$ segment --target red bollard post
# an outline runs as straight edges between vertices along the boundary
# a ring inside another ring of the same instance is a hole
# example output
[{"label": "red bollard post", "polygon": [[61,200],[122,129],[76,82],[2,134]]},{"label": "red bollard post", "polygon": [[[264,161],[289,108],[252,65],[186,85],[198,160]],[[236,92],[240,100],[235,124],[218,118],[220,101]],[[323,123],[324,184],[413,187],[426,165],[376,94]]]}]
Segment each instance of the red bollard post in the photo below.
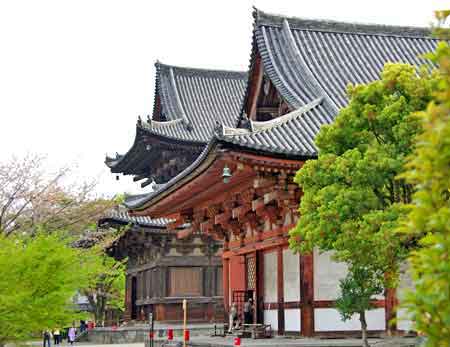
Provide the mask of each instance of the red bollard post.
[{"label": "red bollard post", "polygon": [[173,329],[168,329],[167,333],[167,337],[169,341],[172,341],[174,336],[173,333]]},{"label": "red bollard post", "polygon": [[241,338],[239,337],[235,337],[234,342],[234,346],[236,347],[240,347],[241,345]]},{"label": "red bollard post", "polygon": [[184,335],[184,341],[188,342],[190,339],[190,334],[189,330],[185,330]]}]

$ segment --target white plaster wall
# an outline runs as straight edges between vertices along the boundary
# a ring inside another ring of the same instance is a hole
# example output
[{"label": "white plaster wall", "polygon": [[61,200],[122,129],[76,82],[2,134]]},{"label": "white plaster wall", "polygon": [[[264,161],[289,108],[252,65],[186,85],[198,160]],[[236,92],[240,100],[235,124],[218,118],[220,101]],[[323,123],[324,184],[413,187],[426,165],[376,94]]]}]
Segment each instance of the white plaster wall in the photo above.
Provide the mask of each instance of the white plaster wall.
[{"label": "white plaster wall", "polygon": [[295,254],[289,249],[285,249],[283,252],[283,272],[284,294],[283,292],[285,302],[300,301],[300,271],[299,254]]},{"label": "white plaster wall", "polygon": [[264,310],[264,324],[270,324],[272,328],[272,330],[278,330],[278,311],[276,310]]},{"label": "white plaster wall", "polygon": [[[314,322],[316,331],[347,331],[360,330],[361,326],[359,320],[359,316],[355,314],[351,319],[344,322],[336,309],[330,308],[318,308],[314,310]],[[368,327],[368,330],[385,330],[385,312],[384,308],[374,309],[375,310],[366,311],[366,319]]]},{"label": "white plaster wall", "polygon": [[[406,290],[413,290],[414,287],[409,266],[406,262],[400,265],[400,269],[399,284],[397,290],[397,298],[400,306],[405,297]],[[397,330],[408,331],[413,330],[413,323],[406,309],[398,308],[397,313]]]},{"label": "white plaster wall", "polygon": [[410,331],[414,330],[414,326],[413,322],[410,318],[410,313],[408,313],[406,309],[400,308],[397,311],[397,330],[406,331]]},{"label": "white plaster wall", "polygon": [[284,313],[285,323],[285,331],[291,331],[300,332],[301,330],[301,310],[299,309],[285,309]]},{"label": "white plaster wall", "polygon": [[320,253],[316,247],[313,252],[314,270],[314,300],[334,300],[338,298],[339,294],[339,280],[344,278],[347,273],[347,265],[344,263],[339,263],[332,260],[332,252],[326,252]]},{"label": "white plaster wall", "polygon": [[264,256],[264,302],[268,303],[278,302],[277,291],[277,252],[272,252],[270,253],[265,253]]}]

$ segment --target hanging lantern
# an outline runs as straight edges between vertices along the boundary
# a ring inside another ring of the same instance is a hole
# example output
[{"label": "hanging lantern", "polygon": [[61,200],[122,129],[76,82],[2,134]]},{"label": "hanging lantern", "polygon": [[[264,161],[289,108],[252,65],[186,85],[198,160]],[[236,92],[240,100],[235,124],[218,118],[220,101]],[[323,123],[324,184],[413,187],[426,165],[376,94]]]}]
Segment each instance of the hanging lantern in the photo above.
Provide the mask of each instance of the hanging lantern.
[{"label": "hanging lantern", "polygon": [[232,176],[232,174],[230,169],[226,164],[223,169],[223,171],[222,178],[223,176],[223,181],[225,184],[229,183],[230,179]]}]

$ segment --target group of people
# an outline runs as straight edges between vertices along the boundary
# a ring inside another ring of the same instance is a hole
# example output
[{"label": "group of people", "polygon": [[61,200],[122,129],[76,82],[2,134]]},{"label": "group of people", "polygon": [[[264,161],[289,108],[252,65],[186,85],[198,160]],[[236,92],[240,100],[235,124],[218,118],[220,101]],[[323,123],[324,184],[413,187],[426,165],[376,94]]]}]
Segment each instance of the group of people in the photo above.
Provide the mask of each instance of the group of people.
[{"label": "group of people", "polygon": [[[230,307],[229,320],[229,327],[228,332],[231,333],[235,329],[239,328],[241,322],[239,318],[238,306],[234,301]],[[255,308],[254,303],[252,298],[249,298],[244,304],[243,308],[244,324],[254,324],[254,312]]]},{"label": "group of people", "polygon": [[[59,346],[61,344],[62,340],[62,336],[60,328],[56,328],[52,330],[48,329],[44,330],[43,335],[43,347],[51,347],[51,340],[53,337],[54,344],[55,346]],[[76,328],[73,326],[68,329],[67,336],[68,343],[71,345],[75,342],[76,334],[77,333]]]}]

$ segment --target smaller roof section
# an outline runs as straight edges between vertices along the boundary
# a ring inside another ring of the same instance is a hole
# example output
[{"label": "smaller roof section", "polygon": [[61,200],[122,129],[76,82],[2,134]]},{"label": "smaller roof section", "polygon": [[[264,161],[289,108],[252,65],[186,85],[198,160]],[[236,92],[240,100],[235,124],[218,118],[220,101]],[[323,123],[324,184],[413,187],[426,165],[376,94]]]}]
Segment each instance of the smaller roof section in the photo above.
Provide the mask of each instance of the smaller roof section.
[{"label": "smaller roof section", "polygon": [[129,224],[134,225],[138,225],[144,227],[161,229],[165,229],[168,223],[172,220],[164,218],[159,218],[153,219],[149,217],[145,216],[130,216],[128,212],[124,211],[111,211],[98,221],[98,225],[102,226],[106,224],[123,225],[127,225]]},{"label": "smaller roof section", "polygon": [[219,123],[231,127],[236,126],[239,118],[240,110],[246,88],[247,72],[191,68],[168,65],[158,62],[155,64],[156,70],[155,97],[153,115],[145,120],[139,117],[137,121],[135,139],[131,148],[123,155],[118,153],[113,157],[106,157],[105,163],[113,173],[144,175],[153,171],[142,163],[149,161],[152,156],[148,141],[172,145],[189,147],[198,155],[198,150],[208,143],[214,134],[215,125]]},{"label": "smaller roof section", "polygon": [[202,142],[206,144],[212,137],[214,127],[217,122],[231,126],[235,126],[239,117],[240,109],[245,91],[247,79],[247,72],[191,68],[168,65],[156,62],[156,76],[155,97],[153,117],[146,122],[142,122],[142,127],[152,133],[163,136],[193,142]]}]

